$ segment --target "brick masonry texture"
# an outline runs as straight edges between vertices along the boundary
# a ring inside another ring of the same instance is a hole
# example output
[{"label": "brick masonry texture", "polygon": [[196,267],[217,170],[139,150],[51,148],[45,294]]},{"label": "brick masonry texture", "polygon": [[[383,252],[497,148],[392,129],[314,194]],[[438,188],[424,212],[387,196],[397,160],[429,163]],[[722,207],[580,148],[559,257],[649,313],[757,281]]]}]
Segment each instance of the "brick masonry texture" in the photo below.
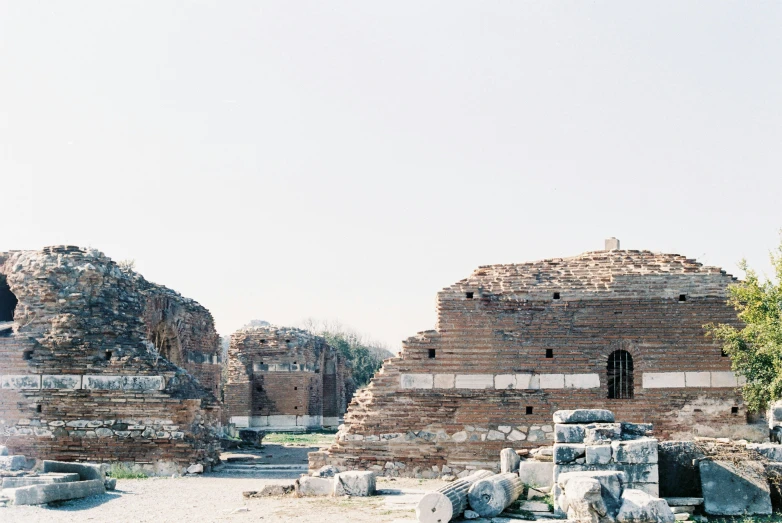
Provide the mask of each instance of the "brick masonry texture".
[{"label": "brick masonry texture", "polygon": [[135,462],[152,473],[179,470],[196,461],[208,465],[218,460],[219,447],[216,438],[221,412],[215,395],[219,386],[219,339],[210,313],[203,306],[118,265],[98,251],[62,245],[37,251],[13,251],[0,254],[0,301],[7,304],[12,292],[17,301],[11,322],[0,323],[0,433],[13,453],[37,458],[68,461]]},{"label": "brick masonry texture", "polygon": [[[737,280],[718,268],[707,267],[680,255],[616,249],[530,263],[479,267],[471,276],[441,291],[437,298],[438,318],[436,330],[422,332],[404,342],[401,356],[387,360],[368,387],[357,392],[350,405],[336,443],[328,451],[310,454],[310,468],[331,464],[346,468],[372,468],[380,473],[406,475],[436,475],[446,468],[456,472],[475,467],[498,468],[499,451],[510,444],[519,449],[552,443],[554,434],[550,419],[556,409],[603,408],[615,412],[618,419],[655,424],[655,437],[687,439],[695,435],[753,437],[760,433],[746,422],[746,412],[727,358],[722,356],[719,342],[705,336],[705,323],[737,323],[736,314],[726,303],[726,288]],[[608,356],[619,349],[630,354],[633,365],[632,399],[609,399]],[[676,373],[650,380],[660,386],[645,387],[645,373]]]},{"label": "brick masonry texture", "polygon": [[328,344],[325,339],[302,330],[269,326],[244,328],[232,335],[228,355],[228,376],[224,399],[230,422],[239,427],[262,427],[277,429],[336,427],[347,406],[348,399],[353,392],[348,368],[342,355]]}]

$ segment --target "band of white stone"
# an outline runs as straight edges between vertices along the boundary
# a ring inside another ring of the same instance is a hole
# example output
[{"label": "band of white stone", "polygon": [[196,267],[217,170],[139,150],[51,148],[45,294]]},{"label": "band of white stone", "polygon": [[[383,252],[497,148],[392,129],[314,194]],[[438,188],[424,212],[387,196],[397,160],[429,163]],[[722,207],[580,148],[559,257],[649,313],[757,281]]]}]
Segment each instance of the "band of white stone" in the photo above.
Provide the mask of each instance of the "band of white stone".
[{"label": "band of white stone", "polygon": [[526,390],[549,389],[591,389],[600,387],[600,379],[598,374],[527,374],[400,374],[400,388],[405,389],[497,389]]},{"label": "band of white stone", "polygon": [[710,388],[733,388],[744,385],[747,381],[742,377],[738,377],[731,371],[713,372],[685,372],[643,373],[642,384],[643,388],[689,388],[693,387]]},{"label": "band of white stone", "polygon": [[[405,389],[501,389],[524,390],[555,389],[589,389],[600,388],[600,378],[598,374],[590,373],[574,374],[417,374],[400,374],[400,388]],[[713,372],[672,372],[654,373],[646,372],[642,374],[642,387],[647,389],[658,388],[734,388],[745,384],[745,380],[729,371]]]},{"label": "band of white stone", "polygon": [[102,375],[2,375],[0,379],[0,388],[5,389],[64,389],[113,390],[153,391],[164,389],[166,380],[163,376],[132,376]]}]

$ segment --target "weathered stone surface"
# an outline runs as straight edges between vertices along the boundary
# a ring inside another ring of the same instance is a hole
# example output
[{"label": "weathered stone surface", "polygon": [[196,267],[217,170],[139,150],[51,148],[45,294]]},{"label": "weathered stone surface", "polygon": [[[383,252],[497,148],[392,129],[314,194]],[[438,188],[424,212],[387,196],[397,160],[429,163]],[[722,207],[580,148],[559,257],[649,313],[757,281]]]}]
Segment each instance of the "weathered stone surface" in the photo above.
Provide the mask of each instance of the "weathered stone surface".
[{"label": "weathered stone surface", "polygon": [[204,472],[204,468],[202,464],[198,463],[200,464],[194,464],[189,466],[186,471],[189,474],[200,474]]},{"label": "weathered stone surface", "polygon": [[0,445],[0,457],[3,456],[8,456],[8,450],[6,446]]},{"label": "weathered stone surface", "polygon": [[673,523],[675,519],[674,515],[666,502],[662,499],[653,497],[643,491],[632,489],[625,489],[621,497],[622,503],[616,518],[617,522],[622,523]]},{"label": "weathered stone surface", "polygon": [[520,479],[524,484],[535,487],[550,487],[553,483],[554,462],[545,462],[525,460],[519,463],[519,475]]},{"label": "weathered stone surface", "polygon": [[602,497],[600,482],[592,477],[576,477],[568,481],[558,501],[561,508],[567,513],[568,519],[580,523],[600,523],[608,513],[608,509]]},{"label": "weathered stone surface", "polygon": [[556,444],[554,447],[554,463],[559,464],[566,464],[575,462],[576,460],[585,456],[586,448],[584,444]]},{"label": "weathered stone surface", "polygon": [[0,456],[0,470],[13,471],[20,470],[25,468],[27,462],[25,456],[17,455],[12,456]]},{"label": "weathered stone surface", "polygon": [[99,480],[103,481],[105,474],[100,465],[87,463],[68,462],[45,460],[43,463],[43,473],[61,473],[78,474],[81,481],[94,480]]},{"label": "weathered stone surface", "polygon": [[618,463],[658,463],[658,443],[657,439],[651,438],[643,438],[643,439],[624,441],[613,441],[611,444],[613,451],[613,460]]},{"label": "weathered stone surface", "polygon": [[332,465],[328,465],[322,467],[314,473],[312,475],[313,477],[328,478],[334,477],[339,472],[338,468]]},{"label": "weathered stone surface", "polygon": [[297,495],[301,497],[314,496],[329,496],[333,494],[335,481],[333,478],[325,477],[312,477],[304,475],[299,478],[295,483]]},{"label": "weathered stone surface", "polygon": [[80,480],[79,475],[75,473],[51,473],[49,474],[43,474],[36,476],[30,476],[8,477],[2,478],[1,484],[3,489],[10,488],[16,488],[34,485],[78,481]]},{"label": "weathered stone surface", "polygon": [[637,423],[621,422],[622,439],[636,439],[642,437],[651,437],[653,434],[653,425],[650,423]]},{"label": "weathered stone surface", "polygon": [[555,443],[584,443],[585,429],[583,425],[555,424],[554,428],[555,432]]},{"label": "weathered stone surface", "polygon": [[664,498],[670,507],[695,507],[703,504],[704,499],[700,497],[668,497]]},{"label": "weathered stone surface", "polygon": [[707,514],[714,515],[734,516],[741,515],[762,515],[771,514],[772,510],[769,485],[766,480],[763,467],[757,462],[743,462],[740,468],[729,462],[703,460],[699,465],[704,502],[704,509]]},{"label": "weathered stone surface", "polygon": [[375,495],[376,481],[374,472],[368,471],[352,471],[348,472],[341,472],[334,476],[334,485],[333,496],[342,496],[346,495],[363,497]]},{"label": "weathered stone surface", "polygon": [[588,465],[601,465],[610,463],[612,459],[612,447],[609,445],[590,445],[586,446],[585,459],[586,457],[585,463]]},{"label": "weathered stone surface", "polygon": [[500,457],[501,465],[500,467],[501,473],[514,472],[518,472],[520,460],[520,458],[516,452],[513,448],[504,448],[500,453]]},{"label": "weathered stone surface", "polygon": [[84,481],[36,485],[12,489],[4,489],[3,493],[10,498],[15,505],[33,505],[65,500],[81,498],[94,495],[105,494],[105,489],[103,480],[90,480]]},{"label": "weathered stone surface", "polygon": [[555,412],[553,416],[554,423],[569,424],[611,423],[615,421],[614,415],[611,411],[603,409],[577,409],[575,410],[560,410]]},{"label": "weathered stone surface", "polygon": [[270,484],[263,487],[261,491],[247,491],[243,492],[243,497],[248,498],[257,498],[277,496],[286,496],[295,492],[295,486],[287,484]]},{"label": "weathered stone surface", "polygon": [[594,424],[590,424],[585,427],[585,432],[584,443],[588,445],[592,445],[604,443],[614,440],[620,439],[621,435],[621,423],[596,423]]},{"label": "weathered stone surface", "polygon": [[554,496],[555,506],[555,512],[559,511],[564,509],[558,505],[558,498],[562,491],[566,492],[568,483],[575,478],[590,478],[598,481],[601,486],[601,495],[609,514],[615,514],[618,510],[621,503],[620,499],[623,489],[623,484],[627,482],[627,478],[624,472],[618,471],[573,471],[559,474],[555,485],[561,490]]}]

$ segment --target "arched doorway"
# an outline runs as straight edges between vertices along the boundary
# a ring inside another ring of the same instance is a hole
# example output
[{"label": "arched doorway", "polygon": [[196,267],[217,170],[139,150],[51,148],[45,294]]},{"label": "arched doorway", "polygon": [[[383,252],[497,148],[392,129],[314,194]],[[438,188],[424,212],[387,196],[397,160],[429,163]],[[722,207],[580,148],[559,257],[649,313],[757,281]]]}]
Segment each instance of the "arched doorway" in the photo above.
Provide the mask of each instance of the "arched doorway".
[{"label": "arched doorway", "polygon": [[[8,284],[6,275],[0,274],[0,324],[7,322],[14,322],[14,315],[18,300],[11,290]],[[1,326],[0,329],[5,330]]]},{"label": "arched doorway", "polygon": [[633,398],[634,392],[633,367],[633,359],[631,354],[624,350],[616,350],[609,355],[607,365],[607,373],[608,395],[608,399],[629,399]]}]

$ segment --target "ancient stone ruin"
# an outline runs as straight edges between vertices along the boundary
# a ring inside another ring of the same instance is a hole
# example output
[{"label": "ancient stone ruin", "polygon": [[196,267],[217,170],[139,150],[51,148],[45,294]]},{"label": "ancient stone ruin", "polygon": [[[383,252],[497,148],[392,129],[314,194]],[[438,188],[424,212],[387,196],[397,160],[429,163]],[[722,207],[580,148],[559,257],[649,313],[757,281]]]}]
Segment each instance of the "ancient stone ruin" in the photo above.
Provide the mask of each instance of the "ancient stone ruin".
[{"label": "ancient stone ruin", "polygon": [[299,329],[262,326],[243,329],[232,335],[228,356],[228,378],[225,391],[225,404],[231,424],[238,428],[252,427],[267,430],[302,430],[318,428],[336,428],[346,409],[348,399],[353,392],[348,368],[342,355],[328,344],[324,338]]},{"label": "ancient stone ruin", "polygon": [[68,461],[129,462],[149,473],[178,473],[194,462],[208,467],[219,459],[216,433],[220,426],[220,407],[215,395],[219,386],[219,341],[210,312],[196,302],[146,280],[132,270],[124,269],[96,250],[61,245],[37,251],[11,251],[0,254],[0,435],[12,453],[32,458]]},{"label": "ancient stone ruin", "polygon": [[367,388],[354,396],[335,444],[328,451],[310,454],[310,469],[330,464],[349,469],[369,469],[388,475],[436,476],[448,473],[458,474],[473,468],[495,468],[502,447],[533,448],[553,442],[556,434],[550,421],[554,411],[580,408],[613,410],[620,419],[636,423],[653,423],[658,438],[690,439],[694,436],[720,436],[764,440],[768,429],[749,423],[738,387],[742,383],[731,371],[730,359],[722,352],[720,343],[706,336],[703,326],[709,323],[737,323],[735,312],[726,303],[726,287],[737,280],[718,268],[705,266],[685,256],[619,249],[618,239],[606,242],[606,250],[529,263],[480,267],[469,277],[439,292],[437,299],[438,318],[436,330],[423,332],[405,341],[400,357],[388,359]]}]

